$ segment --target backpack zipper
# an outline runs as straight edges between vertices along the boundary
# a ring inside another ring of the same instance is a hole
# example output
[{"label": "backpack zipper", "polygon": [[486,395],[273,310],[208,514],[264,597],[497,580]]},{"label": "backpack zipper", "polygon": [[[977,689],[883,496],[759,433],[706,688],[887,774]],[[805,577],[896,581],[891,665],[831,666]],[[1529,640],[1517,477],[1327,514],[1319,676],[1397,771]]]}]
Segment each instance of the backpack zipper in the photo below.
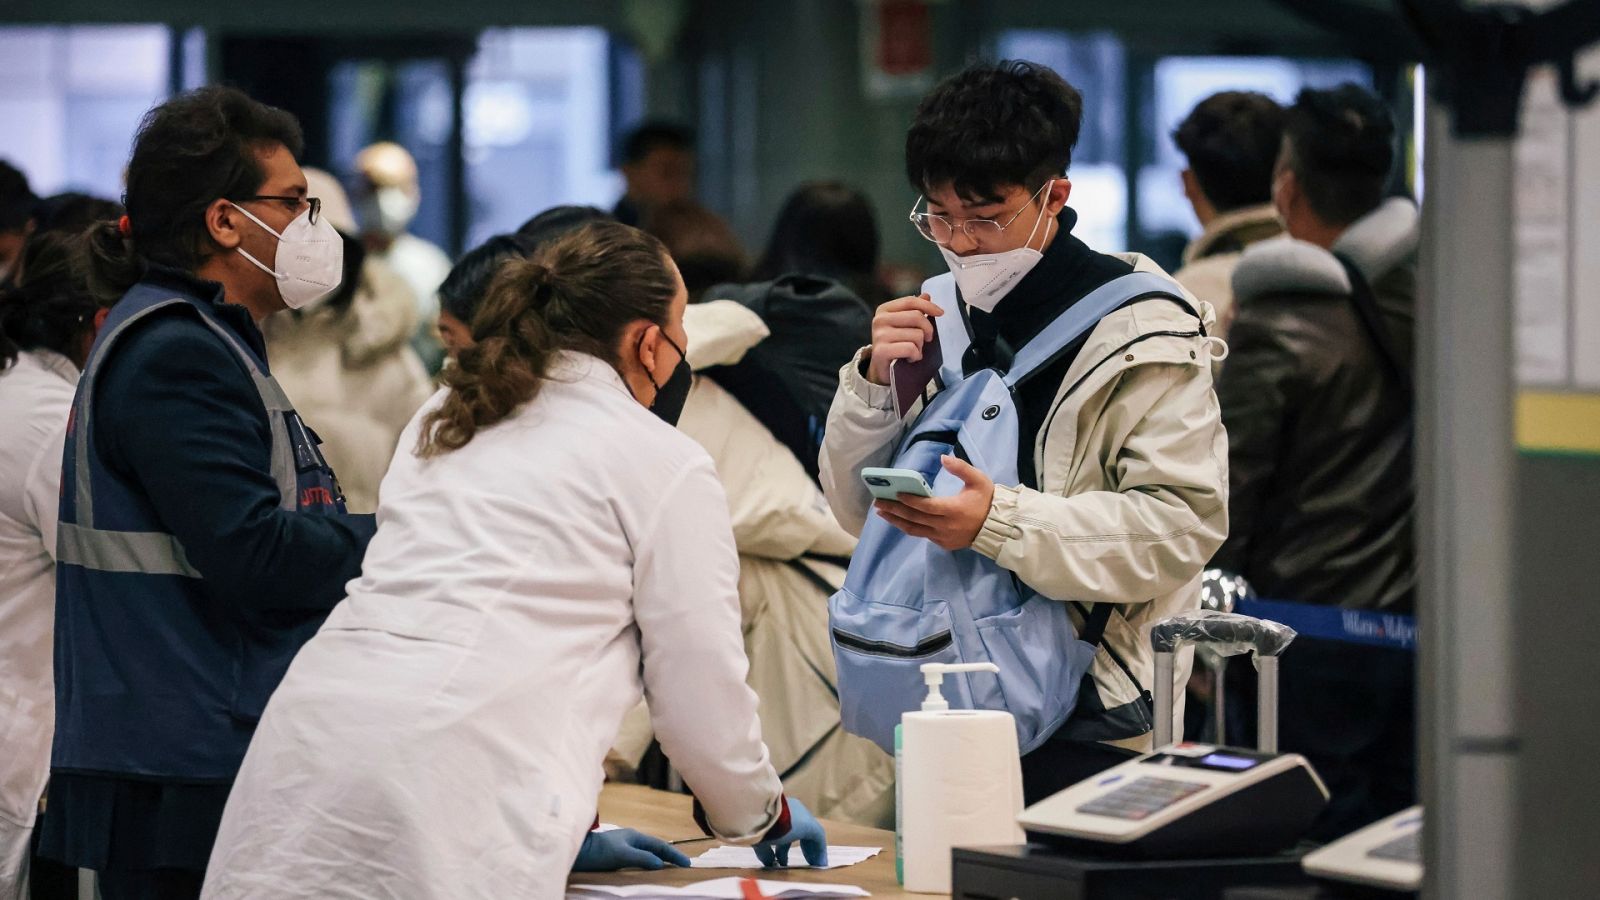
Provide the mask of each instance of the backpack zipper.
[{"label": "backpack zipper", "polygon": [[832,632],[835,641],[842,646],[865,654],[902,658],[912,658],[931,655],[947,648],[953,644],[952,632],[948,630],[921,640],[915,646],[909,647],[885,641],[875,641],[864,639],[835,628]]}]

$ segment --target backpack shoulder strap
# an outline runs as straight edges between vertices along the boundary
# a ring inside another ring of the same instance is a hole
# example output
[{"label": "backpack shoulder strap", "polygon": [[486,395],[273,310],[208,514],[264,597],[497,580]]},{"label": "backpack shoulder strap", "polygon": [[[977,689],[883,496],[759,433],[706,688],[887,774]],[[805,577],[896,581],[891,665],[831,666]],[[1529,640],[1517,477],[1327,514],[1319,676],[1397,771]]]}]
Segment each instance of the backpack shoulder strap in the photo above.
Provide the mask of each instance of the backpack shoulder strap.
[{"label": "backpack shoulder strap", "polygon": [[1107,282],[1070,306],[1019,350],[1004,380],[1008,387],[1014,387],[1090,332],[1103,317],[1132,302],[1150,297],[1165,297],[1174,299],[1193,312],[1179,287],[1168,278],[1155,273],[1135,271]]},{"label": "backpack shoulder strap", "polygon": [[962,360],[971,341],[963,316],[953,276],[947,272],[928,280],[923,286],[923,292],[927,293],[934,304],[944,310],[945,314],[934,321],[943,361],[939,373],[941,383],[947,387],[958,382],[963,378]]},{"label": "backpack shoulder strap", "polygon": [[1360,269],[1347,256],[1336,253],[1334,255],[1348,275],[1352,287],[1351,300],[1360,321],[1383,361],[1385,368],[1407,396],[1411,395],[1414,390],[1409,363],[1403,359],[1385,323],[1370,283]]}]

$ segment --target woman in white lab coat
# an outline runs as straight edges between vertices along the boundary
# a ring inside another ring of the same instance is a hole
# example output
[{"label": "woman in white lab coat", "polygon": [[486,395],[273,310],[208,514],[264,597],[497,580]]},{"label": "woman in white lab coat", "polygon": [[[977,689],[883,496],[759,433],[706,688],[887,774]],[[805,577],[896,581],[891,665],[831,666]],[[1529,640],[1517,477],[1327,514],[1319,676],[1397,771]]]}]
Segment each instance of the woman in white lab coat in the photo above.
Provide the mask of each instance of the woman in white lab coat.
[{"label": "woman in white lab coat", "polygon": [[77,240],[60,232],[33,236],[23,252],[21,274],[16,285],[0,290],[0,491],[0,900],[27,897],[31,840],[47,779],[54,722],[53,652],[56,534],[64,434],[79,372],[93,338],[99,305],[90,297],[80,264],[82,248]]},{"label": "woman in white lab coat", "polygon": [[811,862],[825,855],[823,831],[802,804],[785,799],[761,735],[741,641],[737,560],[724,497],[706,453],[672,426],[689,385],[682,320],[686,291],[659,242],[628,226],[598,222],[553,242],[534,259],[508,262],[472,324],[474,342],[407,430],[382,488],[378,532],[347,598],[300,653],[265,712],[228,803],[206,880],[206,897],[560,897],[569,870],[685,862],[675,850],[634,832],[591,834],[605,755],[627,710],[648,693],[656,734],[697,798],[697,820],[724,842],[750,844],[768,861],[798,841]]}]

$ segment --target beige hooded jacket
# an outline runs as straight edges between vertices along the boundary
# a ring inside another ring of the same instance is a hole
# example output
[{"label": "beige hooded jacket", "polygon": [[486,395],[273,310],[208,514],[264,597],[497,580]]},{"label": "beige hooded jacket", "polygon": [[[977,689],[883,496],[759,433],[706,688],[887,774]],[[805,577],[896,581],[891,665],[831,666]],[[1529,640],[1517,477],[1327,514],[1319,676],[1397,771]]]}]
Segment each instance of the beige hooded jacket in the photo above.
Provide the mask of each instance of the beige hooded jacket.
[{"label": "beige hooded jacket", "polygon": [[[1071,736],[1103,740],[1137,751],[1151,747],[1149,691],[1155,671],[1148,635],[1152,623],[1199,606],[1200,573],[1227,535],[1228,444],[1212,382],[1227,346],[1219,339],[1202,335],[1196,318],[1176,303],[1157,299],[1132,304],[1101,319],[1070,368],[1033,450],[1040,488],[997,484],[989,515],[973,546],[1043,595],[1072,604],[1073,622],[1082,627],[1082,610],[1095,603],[1117,603],[1091,671],[1100,697],[1084,698],[1063,730]],[[841,371],[841,385],[829,415],[821,463],[822,487],[842,525],[858,534],[871,511],[871,497],[857,475],[863,467],[889,465],[906,424],[895,415],[890,389],[867,381],[859,368],[864,354]],[[1192,651],[1182,652],[1176,668],[1175,736],[1182,733],[1184,687],[1192,665]],[[1210,331],[1215,316],[1208,303],[1188,297]],[[1139,271],[1163,272],[1144,256],[1121,256]],[[1079,718],[1096,720],[1094,728],[1073,730]]]}]

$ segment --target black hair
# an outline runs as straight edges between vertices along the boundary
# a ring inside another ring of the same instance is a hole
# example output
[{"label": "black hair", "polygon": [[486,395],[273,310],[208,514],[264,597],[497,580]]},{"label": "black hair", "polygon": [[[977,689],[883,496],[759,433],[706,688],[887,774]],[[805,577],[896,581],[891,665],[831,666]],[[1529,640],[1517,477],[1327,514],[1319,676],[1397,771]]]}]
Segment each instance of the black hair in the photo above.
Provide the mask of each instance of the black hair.
[{"label": "black hair", "polygon": [[1257,92],[1229,91],[1215,94],[1200,102],[1174,131],[1173,140],[1185,156],[1204,196],[1219,213],[1270,202],[1274,166],[1282,145],[1286,111],[1272,98]]},{"label": "black hair", "polygon": [[30,187],[26,176],[18,169],[5,160],[0,160],[0,231],[14,231],[23,229],[34,216],[34,209],[37,199]]},{"label": "black hair", "polygon": [[441,308],[469,327],[486,296],[490,285],[507,260],[525,258],[530,255],[530,246],[516,234],[502,234],[494,236],[463,254],[450,271],[438,289]]},{"label": "black hair", "polygon": [[688,128],[679,124],[663,121],[649,121],[638,126],[629,132],[622,141],[619,161],[624,165],[640,162],[656,150],[661,148],[685,151],[692,151],[694,147],[694,136]]},{"label": "black hair", "polygon": [[21,258],[21,278],[0,292],[0,371],[11,366],[20,351],[50,350],[72,358],[77,362],[82,338],[92,330],[94,316],[101,305],[88,293],[82,235],[59,231],[37,232],[28,239]]},{"label": "black hair", "polygon": [[530,218],[518,228],[516,235],[531,251],[553,238],[590,222],[617,221],[611,214],[594,206],[578,205],[559,205],[547,209]]},{"label": "black hair", "polygon": [[763,256],[752,277],[757,281],[771,280],[786,273],[821,275],[842,280],[875,275],[879,253],[879,233],[870,203],[862,193],[836,180],[804,183],[790,195],[779,213]]},{"label": "black hair", "polygon": [[64,231],[81,232],[91,225],[115,222],[125,213],[121,203],[78,192],[64,192],[39,200],[35,208],[36,230],[41,231]]},{"label": "black hair", "polygon": [[707,289],[719,284],[743,281],[747,270],[746,256],[737,236],[727,221],[708,208],[692,200],[678,200],[649,207],[642,229],[659,239],[670,254],[683,280],[692,302],[698,302]]},{"label": "black hair", "polygon": [[1041,65],[1023,61],[976,64],[938,84],[919,104],[906,139],[906,174],[913,187],[923,193],[948,184],[966,200],[987,200],[997,197],[1002,187],[1019,184],[1035,190],[1067,170],[1081,128],[1082,95],[1053,70]]},{"label": "black hair", "polygon": [[125,238],[113,224],[92,231],[94,260],[92,275],[99,291],[120,295],[143,275],[145,265],[153,263],[193,272],[215,251],[205,220],[206,208],[219,198],[241,200],[257,193],[266,177],[259,158],[263,151],[279,145],[298,158],[302,151],[302,132],[291,113],[260,103],[233,87],[211,86],[182,94],[150,110],[139,125],[127,170],[126,209],[132,232]]},{"label": "black hair", "polygon": [[1313,212],[1330,225],[1346,226],[1375,209],[1383,200],[1395,158],[1395,125],[1389,109],[1372,93],[1349,82],[1329,90],[1303,89],[1287,112],[1285,128],[1285,161],[1294,174]]}]

